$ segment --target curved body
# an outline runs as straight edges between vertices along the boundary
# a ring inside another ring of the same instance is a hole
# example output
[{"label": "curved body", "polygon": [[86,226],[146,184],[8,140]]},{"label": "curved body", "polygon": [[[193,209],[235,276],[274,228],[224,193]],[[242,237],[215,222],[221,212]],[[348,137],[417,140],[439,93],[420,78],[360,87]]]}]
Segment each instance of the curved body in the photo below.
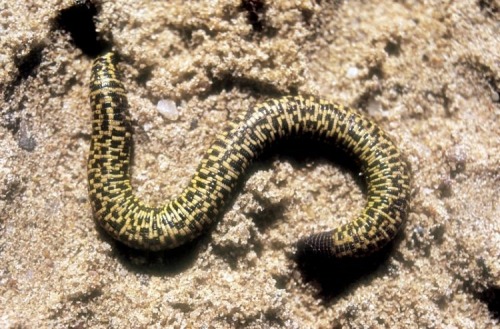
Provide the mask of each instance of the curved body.
[{"label": "curved body", "polygon": [[88,164],[89,193],[95,216],[102,227],[116,239],[134,248],[153,250],[173,248],[202,234],[216,218],[238,181],[266,146],[281,138],[304,135],[339,145],[359,160],[366,179],[368,189],[366,206],[358,216],[351,221],[328,232],[314,234],[304,239],[302,246],[308,250],[336,257],[364,255],[378,249],[394,238],[406,215],[409,199],[409,169],[395,145],[378,126],[354,111],[341,105],[311,97],[293,96],[270,100],[254,107],[240,122],[232,123],[217,137],[207,151],[191,181],[181,194],[163,206],[156,208],[147,206],[133,194],[130,179],[130,163],[132,134],[125,89],[119,78],[113,53],[106,53],[95,60],[92,70],[90,100],[93,113],[91,148]]}]

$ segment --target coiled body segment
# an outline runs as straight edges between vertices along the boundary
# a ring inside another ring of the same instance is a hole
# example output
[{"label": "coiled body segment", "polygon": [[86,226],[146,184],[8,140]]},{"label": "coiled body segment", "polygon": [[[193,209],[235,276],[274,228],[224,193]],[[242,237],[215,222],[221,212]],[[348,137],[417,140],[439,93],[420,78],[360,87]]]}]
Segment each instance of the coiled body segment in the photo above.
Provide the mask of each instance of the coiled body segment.
[{"label": "coiled body segment", "polygon": [[196,172],[182,193],[161,207],[150,207],[137,198],[133,192],[130,180],[130,161],[132,141],[132,132],[125,89],[119,78],[114,54],[110,52],[96,58],[92,68],[90,100],[93,113],[91,145],[88,166],[89,194],[96,219],[111,236],[134,248],[153,250],[173,248],[202,234],[215,219],[235,187],[250,165],[264,149],[278,139],[294,136],[305,136],[330,142],[344,149],[358,159],[365,176],[368,190],[366,205],[359,215],[349,222],[330,231],[314,234],[302,240],[302,246],[307,250],[335,257],[364,255],[379,249],[395,236],[406,215],[409,199],[409,170],[399,151],[385,133],[375,124],[354,111],[341,105],[312,97],[293,96],[270,100],[255,106],[241,121],[231,123],[219,134],[205,154]]}]

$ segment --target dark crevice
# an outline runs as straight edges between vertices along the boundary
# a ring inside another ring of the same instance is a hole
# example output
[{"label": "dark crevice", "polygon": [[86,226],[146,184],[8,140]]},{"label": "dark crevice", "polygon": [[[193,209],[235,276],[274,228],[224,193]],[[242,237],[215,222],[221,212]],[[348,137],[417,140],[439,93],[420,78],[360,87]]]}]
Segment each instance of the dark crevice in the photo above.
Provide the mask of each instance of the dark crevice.
[{"label": "dark crevice", "polygon": [[249,191],[257,201],[258,203],[262,205],[262,210],[256,213],[245,213],[246,216],[250,217],[260,231],[264,231],[271,226],[277,221],[284,218],[284,214],[286,210],[286,206],[282,203],[272,204],[266,199],[262,197],[262,195],[255,191]]},{"label": "dark crevice", "polygon": [[427,99],[431,98],[435,98],[436,100],[440,100],[445,112],[448,117],[452,116],[452,111],[450,111],[450,107],[451,101],[447,95],[447,91],[448,87],[447,85],[443,85],[443,86],[439,92],[435,92],[434,90],[429,90],[424,92]]},{"label": "dark crevice", "polygon": [[353,103],[353,107],[355,108],[362,109],[366,109],[370,103],[371,101],[376,99],[376,97],[381,95],[381,92],[378,90],[371,90],[371,89],[366,91],[357,97],[357,98]]},{"label": "dark crevice", "polygon": [[21,118],[16,113],[20,112],[22,110],[17,110],[7,109],[6,114],[5,112],[2,116],[2,121],[1,125],[9,131],[14,135],[19,131],[21,122]]},{"label": "dark crevice", "polygon": [[18,69],[18,75],[20,79],[25,79],[30,76],[34,76],[37,68],[40,64],[42,60],[42,52],[45,46],[41,45],[37,45],[30,50],[28,54],[19,58],[14,58],[14,63]]},{"label": "dark crevice", "polygon": [[90,0],[75,1],[74,6],[61,10],[54,21],[54,29],[64,31],[69,33],[76,47],[80,49],[85,54],[89,56],[94,57],[109,48],[109,44],[103,40],[102,36],[97,33],[94,18],[100,9]]},{"label": "dark crevice", "polygon": [[33,47],[26,55],[19,57],[13,59],[14,63],[18,69],[18,73],[11,83],[7,85],[4,91],[4,101],[8,102],[11,98],[15,90],[21,83],[24,80],[31,76],[35,76],[38,68],[42,61],[43,57],[44,44],[38,44]]},{"label": "dark crevice", "polygon": [[311,25],[311,22],[314,15],[314,11],[313,10],[309,10],[305,9],[301,11],[302,17],[306,25]]},{"label": "dark crevice", "polygon": [[498,13],[499,11],[499,7],[496,1],[494,0],[480,0],[477,2],[481,12],[485,13],[486,16],[491,18],[495,17]]},{"label": "dark crevice", "polygon": [[16,177],[16,178],[10,180],[6,177],[3,181],[4,189],[3,187],[0,191],[0,200],[6,201],[10,203],[16,198],[22,194],[23,194],[26,189],[25,182],[22,178],[20,178]]},{"label": "dark crevice", "polygon": [[263,0],[242,0],[240,7],[247,12],[247,17],[248,21],[252,26],[253,30],[257,32],[262,32],[264,28],[266,7]]},{"label": "dark crevice", "polygon": [[102,237],[114,245],[114,250],[118,257],[121,263],[131,271],[156,276],[173,276],[184,271],[192,266],[206,241],[209,237],[209,233],[202,236],[173,249],[160,251],[147,251],[135,249],[127,246],[113,239],[96,223],[96,227],[101,233]]},{"label": "dark crevice", "polygon": [[383,265],[387,263],[389,258],[393,252],[397,242],[393,241],[380,250],[366,257],[333,259],[332,258],[303,252],[299,249],[295,257],[296,262],[304,281],[314,284],[318,289],[318,296],[326,303],[331,303],[353,288],[358,282],[364,279],[369,279],[370,276],[377,271],[387,271]]},{"label": "dark crevice", "polygon": [[229,91],[235,88],[242,90],[249,90],[256,93],[256,94],[263,95],[270,97],[279,97],[288,94],[295,95],[299,92],[296,86],[289,87],[289,93],[286,93],[278,89],[274,84],[243,77],[234,77],[228,74],[220,78],[211,77],[212,83],[211,87],[206,91],[200,95],[201,100],[208,97],[208,96],[216,94],[217,95],[224,91]]},{"label": "dark crevice", "polygon": [[92,289],[69,297],[68,300],[73,302],[88,303],[95,299],[99,297],[103,294],[103,291],[99,288],[95,288],[97,289]]},{"label": "dark crevice", "polygon": [[490,287],[483,292],[479,295],[479,299],[486,303],[491,314],[495,319],[500,320],[500,288],[498,287]]},{"label": "dark crevice", "polygon": [[142,68],[140,69],[136,78],[137,83],[140,85],[145,86],[147,82],[151,79],[153,70],[153,66],[148,66],[144,68]]},{"label": "dark crevice", "polygon": [[[483,58],[476,56],[472,56],[462,60],[457,63],[459,65],[463,65],[465,68],[477,73],[479,78],[487,83],[492,93],[496,94],[500,94],[499,81],[495,69],[488,64],[484,62]],[[498,103],[499,99],[493,98],[493,101]]]},{"label": "dark crevice", "polygon": [[248,23],[252,26],[253,36],[257,35],[266,37],[271,38],[277,35],[278,29],[267,24],[266,21],[266,16],[267,6],[263,0],[242,0],[239,9],[247,13],[247,17]]},{"label": "dark crevice", "polygon": [[368,79],[372,79],[375,77],[381,80],[384,79],[384,73],[383,64],[381,63],[377,63],[377,64],[369,68],[367,77]]},{"label": "dark crevice", "polygon": [[[498,85],[493,77],[491,77],[487,79],[487,82],[490,87],[493,90],[491,91],[497,94],[497,95],[500,94],[500,89]],[[494,102],[495,100],[498,104],[500,102],[500,98],[497,97],[496,101],[494,98]]]},{"label": "dark crevice", "polygon": [[[5,127],[8,130],[14,135],[18,133],[20,129],[21,125],[21,119],[20,114],[25,108],[24,104],[27,100],[27,97],[24,95],[22,95],[18,103],[14,105],[9,107],[2,113],[2,117],[1,126]],[[19,79],[19,82],[16,82],[12,84],[11,83],[12,91],[21,83],[22,79]],[[8,102],[8,99],[4,100]],[[9,98],[10,100],[10,95]]]},{"label": "dark crevice", "polygon": [[384,51],[390,56],[399,56],[401,52],[401,45],[400,40],[395,41],[389,40],[384,48]]}]

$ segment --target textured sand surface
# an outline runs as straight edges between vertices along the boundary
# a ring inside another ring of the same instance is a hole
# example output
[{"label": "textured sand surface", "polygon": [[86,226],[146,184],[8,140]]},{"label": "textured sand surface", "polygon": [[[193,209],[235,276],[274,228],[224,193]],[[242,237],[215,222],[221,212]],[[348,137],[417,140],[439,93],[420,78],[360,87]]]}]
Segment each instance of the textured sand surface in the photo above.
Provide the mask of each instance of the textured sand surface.
[{"label": "textured sand surface", "polygon": [[[467,1],[386,1],[377,5],[370,1],[100,1],[72,8],[73,1],[2,1],[0,7],[0,328],[130,327],[277,328],[499,328],[500,284],[500,51],[500,2],[495,0]],[[257,164],[214,229],[192,244],[171,252],[147,253],[131,250],[114,242],[94,224],[87,192],[86,163],[91,131],[88,86],[93,48],[84,42],[93,28],[82,25],[93,12],[98,35],[120,53],[135,132],[133,183],[138,194],[152,204],[160,204],[186,186],[211,138],[230,120],[260,100],[290,93],[314,94],[358,108],[386,129],[405,153],[413,169],[412,203],[408,221],[395,243],[381,253],[365,260],[329,265],[295,261],[293,243],[300,237],[350,220],[363,206],[364,196],[356,165],[313,145],[286,145]],[[162,99],[175,101],[179,113],[176,119],[161,115],[155,105]]]}]

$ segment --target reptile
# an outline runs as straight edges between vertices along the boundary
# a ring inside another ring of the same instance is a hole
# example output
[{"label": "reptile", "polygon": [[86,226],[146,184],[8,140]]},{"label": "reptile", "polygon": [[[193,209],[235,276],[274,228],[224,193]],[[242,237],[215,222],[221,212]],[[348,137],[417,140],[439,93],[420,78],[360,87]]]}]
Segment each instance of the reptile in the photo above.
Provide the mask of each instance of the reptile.
[{"label": "reptile", "polygon": [[226,128],[217,135],[203,157],[188,185],[179,195],[160,207],[152,207],[144,203],[134,194],[131,183],[130,170],[133,131],[129,114],[126,92],[119,73],[117,55],[113,52],[106,52],[95,59],[92,67],[90,87],[90,102],[93,115],[90,152],[88,162],[88,180],[90,200],[96,220],[112,237],[133,248],[155,251],[174,248],[201,235],[216,219],[251,164],[268,147],[278,140],[292,137],[319,140],[336,146],[354,157],[360,165],[367,185],[367,201],[362,211],[352,220],[329,231],[312,234],[301,239],[299,245],[305,251],[337,258],[349,256],[356,257],[366,255],[378,250],[393,239],[404,222],[409,206],[410,174],[408,164],[392,140],[378,125],[351,108],[311,96],[289,96],[265,101],[255,106],[238,120],[228,123]]}]

